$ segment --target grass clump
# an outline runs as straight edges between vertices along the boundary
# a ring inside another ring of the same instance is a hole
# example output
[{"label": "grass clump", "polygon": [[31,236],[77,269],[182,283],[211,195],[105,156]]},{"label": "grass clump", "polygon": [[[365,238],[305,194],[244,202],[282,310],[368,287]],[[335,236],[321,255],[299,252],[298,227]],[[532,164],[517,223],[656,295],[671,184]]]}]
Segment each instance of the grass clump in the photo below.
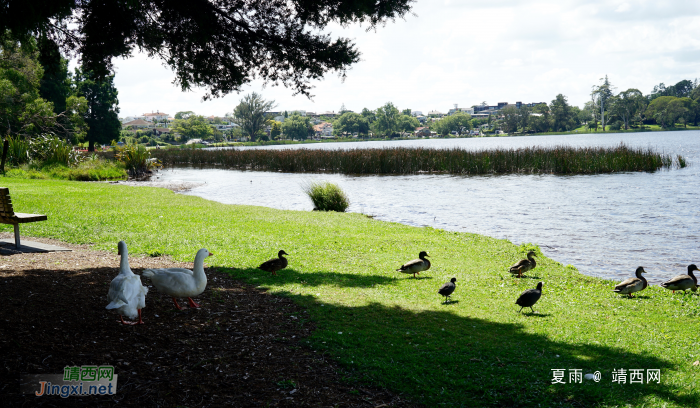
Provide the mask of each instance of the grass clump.
[{"label": "grass clump", "polygon": [[651,171],[678,166],[685,162],[680,158],[674,161],[671,156],[658,153],[650,148],[633,148],[622,144],[615,147],[533,147],[513,149],[500,148],[480,151],[474,151],[458,148],[442,149],[414,148],[348,149],[344,150],[306,149],[259,150],[243,149],[209,150],[194,149],[154,151],[154,155],[166,166],[224,166],[229,168],[245,170],[295,172],[327,172],[347,174],[405,174],[442,173],[466,175],[507,174],[592,174],[639,171]]},{"label": "grass clump", "polygon": [[314,210],[323,211],[328,211],[345,212],[349,206],[349,199],[343,190],[336,184],[328,182],[311,182],[304,187],[304,191],[314,204]]},{"label": "grass clump", "polygon": [[[217,256],[206,259],[210,277],[223,272],[275,295],[288,297],[306,308],[317,329],[310,337],[299,340],[323,357],[339,361],[353,388],[369,383],[391,389],[427,406],[488,407],[700,407],[700,367],[693,362],[700,360],[700,302],[697,294],[674,294],[654,284],[630,299],[611,292],[615,282],[589,277],[546,257],[536,245],[517,246],[507,241],[477,235],[377,221],[358,214],[329,212],[283,211],[263,207],[227,205],[158,188],[60,181],[5,179],[16,207],[24,212],[48,214],[48,221],[23,225],[23,235],[48,237],[114,252],[116,241],[125,240],[132,255],[145,254],[157,249],[177,260],[190,262],[198,249],[205,247]],[[418,279],[407,277],[394,269],[423,250],[429,251],[433,266]],[[544,281],[543,296],[534,307],[536,314],[519,312],[515,300],[523,290],[534,288],[538,281]],[[531,250],[536,250],[538,267],[519,280],[510,276],[507,268]],[[289,253],[289,266],[274,277],[255,268],[282,248]],[[612,383],[613,370],[644,369],[644,383]],[[452,302],[445,306],[437,288],[454,276],[458,279]],[[581,375],[601,371],[602,381],[571,382],[571,370],[581,370]],[[646,370],[661,369],[660,383],[647,381]],[[552,383],[554,369],[564,369],[564,384]],[[144,309],[145,320],[161,312],[156,306]],[[108,286],[96,285],[94,296],[104,296]],[[12,226],[0,224],[0,231],[12,232]],[[59,284],[70,284],[68,276],[59,278]],[[212,349],[212,358],[219,356],[222,350]],[[43,302],[30,296],[26,302]],[[115,274],[119,263],[115,255]]]}]

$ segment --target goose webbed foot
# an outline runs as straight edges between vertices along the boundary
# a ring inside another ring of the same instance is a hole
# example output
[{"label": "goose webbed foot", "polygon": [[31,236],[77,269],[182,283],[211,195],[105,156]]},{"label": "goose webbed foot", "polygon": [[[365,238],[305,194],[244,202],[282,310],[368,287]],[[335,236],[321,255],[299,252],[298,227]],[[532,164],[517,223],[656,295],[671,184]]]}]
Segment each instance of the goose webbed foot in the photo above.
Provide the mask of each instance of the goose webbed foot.
[{"label": "goose webbed foot", "polygon": [[172,299],[175,305],[178,310],[182,310],[181,306],[178,303],[175,297],[172,297]]},{"label": "goose webbed foot", "polygon": [[195,302],[194,301],[191,297],[188,297],[188,303],[191,308],[198,308],[201,306]]},{"label": "goose webbed foot", "polygon": [[139,315],[139,319],[138,322],[125,321],[122,315],[120,315],[120,320],[123,325],[131,325],[144,324],[141,317],[141,310],[138,310]]}]

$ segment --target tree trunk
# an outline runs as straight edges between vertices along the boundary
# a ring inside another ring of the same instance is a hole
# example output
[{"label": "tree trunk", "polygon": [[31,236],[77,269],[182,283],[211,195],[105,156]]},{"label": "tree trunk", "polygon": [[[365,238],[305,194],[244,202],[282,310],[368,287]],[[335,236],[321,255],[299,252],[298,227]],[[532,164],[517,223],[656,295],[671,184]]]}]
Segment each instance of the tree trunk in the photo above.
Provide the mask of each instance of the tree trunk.
[{"label": "tree trunk", "polygon": [[90,140],[88,146],[88,152],[94,152],[95,150],[95,146],[94,141]]},{"label": "tree trunk", "polygon": [[9,149],[9,142],[6,138],[3,143],[3,147],[2,156],[0,163],[0,172],[4,173],[5,171],[4,167],[6,162],[8,147]]}]

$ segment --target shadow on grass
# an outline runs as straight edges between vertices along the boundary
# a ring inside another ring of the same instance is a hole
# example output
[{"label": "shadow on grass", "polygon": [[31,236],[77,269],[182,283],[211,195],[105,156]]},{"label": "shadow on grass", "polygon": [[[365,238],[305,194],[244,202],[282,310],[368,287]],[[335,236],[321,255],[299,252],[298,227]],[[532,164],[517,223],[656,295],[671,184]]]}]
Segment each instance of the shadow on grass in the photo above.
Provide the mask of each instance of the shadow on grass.
[{"label": "shadow on grass", "polygon": [[[318,328],[310,341],[313,346],[335,356],[348,371],[348,379],[369,384],[378,384],[403,393],[428,406],[443,405],[448,398],[450,406],[500,406],[507,407],[547,406],[642,405],[648,395],[683,406],[699,406],[700,391],[680,394],[664,383],[665,374],[678,367],[659,356],[632,352],[623,348],[597,344],[554,341],[547,336],[533,333],[522,324],[501,323],[456,315],[448,311],[414,311],[378,303],[353,307],[321,302],[315,297],[280,291],[279,295],[288,296],[310,309]],[[618,384],[612,382],[613,369],[644,369],[644,384]],[[571,383],[568,376],[580,369],[581,376],[600,371],[603,379],[598,383],[582,379],[580,383]],[[661,383],[647,383],[646,369],[661,369]],[[552,384],[554,369],[564,369],[564,384]],[[548,317],[549,314],[532,314],[526,317]]]},{"label": "shadow on grass", "polygon": [[390,285],[395,284],[400,277],[392,276],[354,274],[322,271],[312,272],[301,272],[291,268],[288,268],[278,271],[276,276],[256,268],[234,268],[216,267],[217,270],[231,274],[233,277],[246,279],[253,278],[257,278],[256,283],[271,284],[285,284],[294,283],[301,284],[305,286],[324,286],[328,285],[332,286],[354,288],[370,288],[376,285]]}]

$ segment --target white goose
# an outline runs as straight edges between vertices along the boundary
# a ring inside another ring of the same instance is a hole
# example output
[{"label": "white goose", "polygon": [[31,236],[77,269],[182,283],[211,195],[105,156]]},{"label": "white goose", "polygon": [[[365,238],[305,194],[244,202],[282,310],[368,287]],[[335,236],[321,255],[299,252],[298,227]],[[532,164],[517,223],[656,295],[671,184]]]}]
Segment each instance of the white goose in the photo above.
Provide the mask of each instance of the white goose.
[{"label": "white goose", "polygon": [[[120,266],[120,272],[111,282],[108,294],[108,298],[110,302],[105,309],[116,309],[119,314],[122,324],[145,324],[142,320],[141,309],[145,307],[145,296],[148,292],[148,288],[142,285],[140,277],[132,272],[129,265],[127,247],[124,241],[118,242],[118,253],[121,257]],[[125,322],[122,315],[125,315],[132,319],[138,316],[138,322]]]},{"label": "white goose", "polygon": [[158,291],[171,296],[176,307],[181,310],[182,309],[175,298],[179,297],[187,297],[189,306],[196,308],[201,306],[193,301],[192,297],[201,294],[206,287],[207,282],[207,278],[204,272],[204,258],[214,255],[206,249],[200,249],[197,253],[195,258],[193,271],[188,269],[180,268],[145,269],[142,275],[149,278]]}]

